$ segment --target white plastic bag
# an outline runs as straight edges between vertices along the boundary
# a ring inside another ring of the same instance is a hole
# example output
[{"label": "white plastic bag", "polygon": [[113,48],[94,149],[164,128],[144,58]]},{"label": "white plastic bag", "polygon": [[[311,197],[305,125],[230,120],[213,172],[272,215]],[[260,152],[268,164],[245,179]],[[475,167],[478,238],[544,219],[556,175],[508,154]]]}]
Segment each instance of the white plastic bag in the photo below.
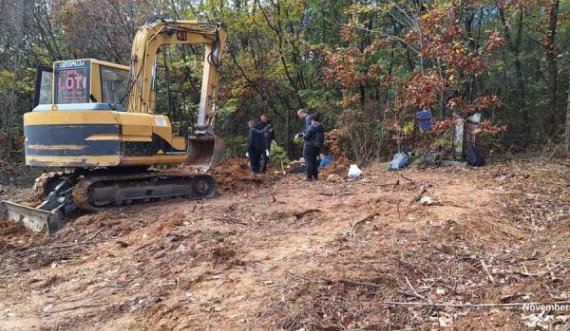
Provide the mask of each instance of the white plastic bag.
[{"label": "white plastic bag", "polygon": [[358,166],[354,164],[353,164],[349,166],[348,176],[349,178],[354,179],[359,178],[362,174],[362,170],[358,168]]}]

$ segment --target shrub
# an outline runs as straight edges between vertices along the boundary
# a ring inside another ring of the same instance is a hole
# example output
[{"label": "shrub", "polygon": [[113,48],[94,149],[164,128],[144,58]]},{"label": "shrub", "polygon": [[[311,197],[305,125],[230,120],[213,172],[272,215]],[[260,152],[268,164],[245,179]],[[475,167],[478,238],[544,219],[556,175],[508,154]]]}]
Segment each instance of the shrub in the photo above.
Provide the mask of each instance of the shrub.
[{"label": "shrub", "polygon": [[289,157],[288,159],[287,151],[282,147],[275,141],[273,141],[271,145],[271,150],[270,163],[275,167],[280,169],[282,163],[284,167],[285,166],[290,162]]},{"label": "shrub", "polygon": [[226,156],[231,157],[242,156],[246,154],[247,148],[247,137],[241,136],[225,136],[224,139],[227,148],[226,151]]}]

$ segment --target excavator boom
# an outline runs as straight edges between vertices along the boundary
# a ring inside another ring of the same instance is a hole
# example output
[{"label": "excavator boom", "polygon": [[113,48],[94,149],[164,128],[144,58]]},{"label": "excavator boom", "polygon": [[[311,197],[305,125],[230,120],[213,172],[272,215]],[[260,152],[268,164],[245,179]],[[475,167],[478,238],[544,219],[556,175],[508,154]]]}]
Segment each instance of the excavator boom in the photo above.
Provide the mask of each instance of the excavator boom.
[{"label": "excavator boom", "polygon": [[212,111],[215,106],[215,95],[218,82],[218,69],[221,63],[221,59],[226,37],[225,27],[219,23],[215,29],[197,22],[158,19],[142,26],[138,31],[133,42],[130,65],[128,102],[125,109],[130,112],[154,113],[156,109],[156,92],[154,88],[155,73],[159,47],[164,45],[181,44],[203,44],[205,49],[204,56],[201,90],[197,120],[193,131],[188,138],[187,157],[185,164],[205,172],[214,167],[222,159],[225,152],[225,143],[214,134],[215,115]]}]

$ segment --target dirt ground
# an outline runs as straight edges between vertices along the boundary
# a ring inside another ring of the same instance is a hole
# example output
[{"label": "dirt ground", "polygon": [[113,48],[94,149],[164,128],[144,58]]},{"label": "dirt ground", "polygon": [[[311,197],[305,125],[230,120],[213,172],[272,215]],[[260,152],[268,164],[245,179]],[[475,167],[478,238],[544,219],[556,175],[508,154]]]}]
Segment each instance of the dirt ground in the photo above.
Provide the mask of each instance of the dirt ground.
[{"label": "dirt ground", "polygon": [[[32,234],[13,223],[0,223],[0,330],[421,330],[445,329],[466,330],[570,330],[570,308],[546,311],[524,309],[520,303],[570,302],[570,161],[515,161],[478,168],[446,167],[386,172],[384,164],[366,168],[362,179],[350,182],[336,176],[307,184],[299,175],[276,175],[251,179],[242,163],[228,164],[214,173],[220,182],[220,195],[208,201],[176,200],[114,208],[76,218],[50,238]],[[25,197],[24,186],[3,186],[2,198]]]}]

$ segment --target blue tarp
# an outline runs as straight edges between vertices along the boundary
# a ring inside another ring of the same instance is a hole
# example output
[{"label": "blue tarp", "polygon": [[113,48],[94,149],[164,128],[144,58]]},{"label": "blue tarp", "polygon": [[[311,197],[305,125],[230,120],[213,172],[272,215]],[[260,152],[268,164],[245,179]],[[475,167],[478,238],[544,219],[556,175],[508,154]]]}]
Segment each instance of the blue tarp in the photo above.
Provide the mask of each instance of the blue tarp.
[{"label": "blue tarp", "polygon": [[322,168],[324,168],[331,164],[333,162],[333,158],[332,155],[325,155],[320,161],[319,167]]},{"label": "blue tarp", "polygon": [[420,130],[422,132],[430,131],[432,128],[432,118],[433,118],[430,110],[428,109],[424,109],[422,110],[417,112],[416,114],[416,118],[419,124]]}]

